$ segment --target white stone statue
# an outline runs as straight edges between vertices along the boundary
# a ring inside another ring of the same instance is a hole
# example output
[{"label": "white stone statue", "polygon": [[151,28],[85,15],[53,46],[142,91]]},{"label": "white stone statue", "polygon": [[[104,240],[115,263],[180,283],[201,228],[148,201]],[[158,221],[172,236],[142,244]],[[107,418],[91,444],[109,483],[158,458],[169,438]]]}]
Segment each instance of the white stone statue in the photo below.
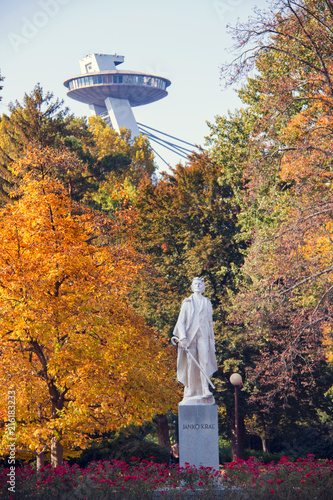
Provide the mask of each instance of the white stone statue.
[{"label": "white stone statue", "polygon": [[179,342],[178,348],[177,371],[178,380],[185,386],[184,391],[184,400],[179,404],[214,404],[215,401],[209,388],[209,379],[217,369],[217,364],[215,354],[215,346],[213,326],[213,314],[211,302],[201,294],[205,289],[204,278],[195,277],[192,283],[192,290],[194,293],[183,301],[178,320],[173,333],[174,337],[177,337]]}]

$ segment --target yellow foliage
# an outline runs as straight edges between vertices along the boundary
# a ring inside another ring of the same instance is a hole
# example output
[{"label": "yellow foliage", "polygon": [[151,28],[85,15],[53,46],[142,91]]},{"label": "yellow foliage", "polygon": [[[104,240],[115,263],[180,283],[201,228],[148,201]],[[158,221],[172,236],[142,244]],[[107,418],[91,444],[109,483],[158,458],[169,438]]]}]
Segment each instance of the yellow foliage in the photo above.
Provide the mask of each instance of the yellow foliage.
[{"label": "yellow foliage", "polygon": [[[178,399],[176,383],[173,378],[174,366],[173,352],[156,333],[145,325],[144,321],[133,312],[125,297],[134,277],[140,273],[142,262],[130,247],[97,245],[102,231],[107,227],[111,234],[114,229],[101,215],[78,207],[70,201],[61,184],[45,175],[38,179],[27,174],[22,185],[20,199],[2,209],[0,215],[0,410],[6,422],[8,389],[14,390],[16,397],[16,446],[36,452],[48,449],[52,436],[57,436],[67,448],[80,445],[87,439],[87,434],[99,430],[110,430],[132,423],[136,424],[175,407]],[[5,427],[2,433],[2,447],[4,451],[9,441]]]},{"label": "yellow foliage", "polygon": [[332,103],[332,99],[327,96],[321,96],[321,99],[311,101],[306,108],[291,117],[283,131],[282,136],[282,141],[289,145],[282,158],[281,163],[280,178],[284,181],[299,181],[306,178],[312,182],[331,182],[332,173],[331,168],[331,136],[330,132],[333,126],[333,117],[330,112]]},{"label": "yellow foliage", "polygon": [[327,349],[326,354],[326,358],[328,362],[333,362],[333,335],[332,324],[327,324],[329,325],[325,325],[322,327],[323,335],[324,341],[323,339],[323,344]]},{"label": "yellow foliage", "polygon": [[315,268],[317,271],[331,265],[333,258],[333,221],[328,221],[320,232],[317,230],[309,232],[305,235],[304,240],[299,247],[299,251],[309,264],[309,268],[311,271],[311,262],[315,263]]},{"label": "yellow foliage", "polygon": [[[154,155],[147,137],[142,134],[134,138],[132,142],[130,132],[124,128],[120,130],[120,134],[110,127],[99,117],[91,117],[89,120],[89,129],[92,134],[94,142],[93,145],[89,144],[88,148],[93,155],[101,160],[104,156],[121,154],[128,157],[131,161],[130,166],[126,174],[136,185],[143,179],[145,175],[151,176],[155,169],[154,162]],[[118,172],[118,179],[120,178]]]}]

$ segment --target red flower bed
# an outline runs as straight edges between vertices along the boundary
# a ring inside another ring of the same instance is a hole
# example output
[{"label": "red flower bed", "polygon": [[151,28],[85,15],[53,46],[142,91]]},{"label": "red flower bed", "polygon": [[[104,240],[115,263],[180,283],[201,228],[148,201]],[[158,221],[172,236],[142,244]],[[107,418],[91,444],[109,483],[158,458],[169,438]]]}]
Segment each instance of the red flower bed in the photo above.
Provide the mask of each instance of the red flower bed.
[{"label": "red flower bed", "polygon": [[286,500],[302,499],[316,500],[333,499],[333,461],[329,460],[325,461],[316,461],[313,455],[309,454],[306,458],[300,458],[295,462],[290,461],[288,457],[284,456],[277,463],[263,464],[253,457],[246,461],[240,459],[227,465],[223,476],[226,484],[243,488],[252,489],[253,493],[252,498],[269,498],[272,496]]},{"label": "red flower bed", "polygon": [[236,500],[241,499],[266,499],[271,498],[285,500],[333,500],[333,461],[317,461],[310,455],[305,459],[299,459],[293,463],[286,457],[282,457],[278,463],[264,464],[253,457],[246,461],[240,460],[226,465],[222,474],[209,468],[196,469],[187,464],[185,468],[155,463],[151,460],[139,460],[133,457],[130,464],[118,461],[93,462],[83,470],[77,465],[70,466],[65,463],[62,467],[52,468],[49,464],[39,472],[28,465],[15,471],[15,494],[8,490],[8,469],[0,470],[0,499],[49,499],[74,500],[113,499],[117,500],[166,498],[171,499],[183,498]]}]

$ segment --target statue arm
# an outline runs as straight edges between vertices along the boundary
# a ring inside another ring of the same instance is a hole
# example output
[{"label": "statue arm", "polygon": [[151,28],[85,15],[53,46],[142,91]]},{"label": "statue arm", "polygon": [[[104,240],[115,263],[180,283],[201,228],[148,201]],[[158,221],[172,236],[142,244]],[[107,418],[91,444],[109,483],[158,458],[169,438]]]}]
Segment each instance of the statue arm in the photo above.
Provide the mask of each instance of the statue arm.
[{"label": "statue arm", "polygon": [[176,326],[174,331],[174,335],[176,335],[179,339],[180,343],[187,347],[187,334],[186,330],[187,318],[187,312],[188,314],[187,307],[185,300],[182,304],[180,312]]}]

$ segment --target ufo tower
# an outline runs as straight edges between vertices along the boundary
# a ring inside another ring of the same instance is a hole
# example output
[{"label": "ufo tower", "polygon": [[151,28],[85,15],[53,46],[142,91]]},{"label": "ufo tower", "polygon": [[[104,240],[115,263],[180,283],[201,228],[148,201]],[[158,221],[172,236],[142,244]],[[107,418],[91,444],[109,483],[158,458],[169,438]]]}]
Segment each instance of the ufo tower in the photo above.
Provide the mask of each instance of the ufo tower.
[{"label": "ufo tower", "polygon": [[124,55],[91,54],[80,60],[81,75],[68,79],[63,83],[68,89],[67,95],[76,100],[88,104],[93,115],[101,117],[118,132],[122,126],[131,130],[132,138],[140,134],[139,128],[132,111],[132,107],[148,104],[166,97],[168,93],[166,89],[171,83],[168,79],[154,75],[140,72],[124,70],[118,70],[117,66],[124,62]]}]

